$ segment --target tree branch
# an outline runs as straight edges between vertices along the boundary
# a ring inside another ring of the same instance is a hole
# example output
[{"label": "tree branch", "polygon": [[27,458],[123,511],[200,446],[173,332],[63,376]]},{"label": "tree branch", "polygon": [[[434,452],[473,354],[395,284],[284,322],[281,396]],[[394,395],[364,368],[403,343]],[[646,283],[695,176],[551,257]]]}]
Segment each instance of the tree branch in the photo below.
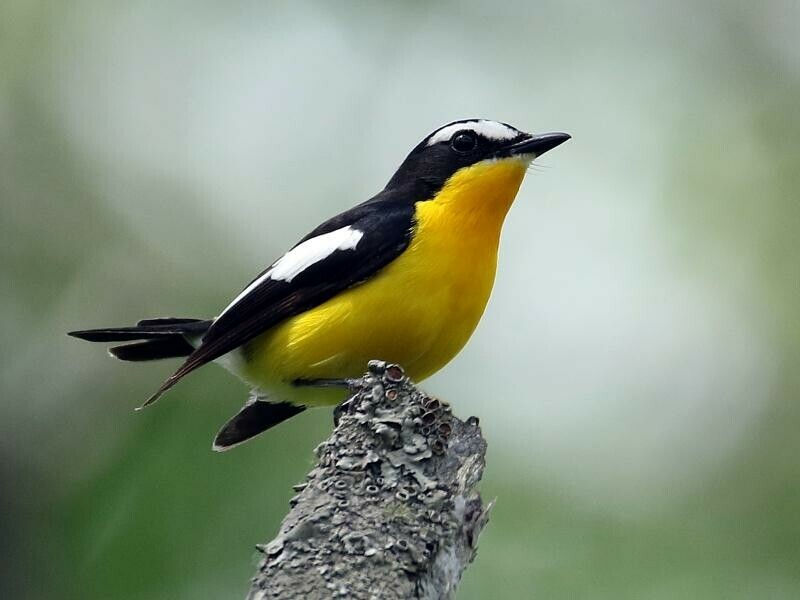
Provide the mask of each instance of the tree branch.
[{"label": "tree branch", "polygon": [[487,521],[490,505],[485,508],[476,489],[483,473],[486,445],[474,416],[464,422],[451,415],[450,407],[416,389],[398,366],[372,361],[364,378],[356,382],[357,393],[341,407],[338,424],[330,437],[317,448],[318,463],[307,476],[307,482],[294,487],[299,492],[291,501],[292,510],[284,519],[277,538],[259,548],[264,554],[248,595],[249,600],[273,598],[335,599],[452,598],[465,567],[475,558],[478,535]]}]

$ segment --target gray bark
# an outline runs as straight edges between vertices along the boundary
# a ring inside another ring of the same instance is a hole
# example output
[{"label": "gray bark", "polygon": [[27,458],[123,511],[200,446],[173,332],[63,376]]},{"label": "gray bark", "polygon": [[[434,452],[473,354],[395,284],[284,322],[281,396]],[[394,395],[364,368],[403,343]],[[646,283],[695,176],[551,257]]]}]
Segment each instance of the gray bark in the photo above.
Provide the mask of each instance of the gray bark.
[{"label": "gray bark", "polygon": [[483,473],[486,445],[474,416],[464,422],[453,416],[448,406],[416,389],[399,367],[373,360],[366,376],[355,384],[356,394],[343,406],[338,424],[330,437],[317,448],[318,463],[307,476],[307,482],[295,487],[297,493],[275,539],[259,548],[264,554],[248,595],[249,600],[273,598],[332,598],[365,599],[452,598],[463,572],[475,556],[478,535],[487,521],[490,506],[484,506],[476,489]]}]

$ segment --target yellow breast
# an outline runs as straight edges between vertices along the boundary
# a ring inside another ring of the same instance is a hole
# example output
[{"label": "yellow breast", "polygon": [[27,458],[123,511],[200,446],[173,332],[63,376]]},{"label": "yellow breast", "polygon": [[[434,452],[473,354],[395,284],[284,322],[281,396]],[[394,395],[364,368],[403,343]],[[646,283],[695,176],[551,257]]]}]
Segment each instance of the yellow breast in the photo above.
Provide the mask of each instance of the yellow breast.
[{"label": "yellow breast", "polygon": [[[252,383],[267,390],[286,391],[288,383],[296,379],[359,377],[369,359],[382,359],[401,364],[412,378],[421,380],[439,370],[460,351],[476,327],[488,301],[494,280],[499,239],[502,223],[523,179],[527,163],[516,159],[481,162],[456,173],[434,199],[416,204],[416,223],[409,248],[370,280],[344,292],[315,308],[285,321],[260,336],[249,347],[250,358],[243,376]],[[342,394],[316,394],[304,394],[304,403],[328,403],[340,401]]]}]

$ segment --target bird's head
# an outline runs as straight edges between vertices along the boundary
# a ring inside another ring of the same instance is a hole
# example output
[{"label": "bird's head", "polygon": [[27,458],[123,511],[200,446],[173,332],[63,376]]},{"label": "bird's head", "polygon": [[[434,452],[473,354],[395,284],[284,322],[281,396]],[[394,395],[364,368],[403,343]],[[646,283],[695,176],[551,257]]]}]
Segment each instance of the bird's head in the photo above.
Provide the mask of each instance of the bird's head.
[{"label": "bird's head", "polygon": [[501,191],[500,188],[513,188],[512,200],[530,163],[537,157],[568,140],[570,135],[562,133],[528,134],[502,122],[479,119],[467,119],[450,123],[436,130],[425,138],[412,150],[390,181],[386,188],[403,189],[417,201],[434,199],[445,188],[458,187],[462,189],[469,188],[480,194],[485,190]]}]

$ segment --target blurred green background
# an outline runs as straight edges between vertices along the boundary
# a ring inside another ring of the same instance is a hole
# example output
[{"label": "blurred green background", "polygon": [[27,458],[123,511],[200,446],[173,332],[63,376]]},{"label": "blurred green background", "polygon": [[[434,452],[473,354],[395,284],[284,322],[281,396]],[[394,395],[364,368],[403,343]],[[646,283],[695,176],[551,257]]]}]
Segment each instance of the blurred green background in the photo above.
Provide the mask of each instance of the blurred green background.
[{"label": "blurred green background", "polygon": [[498,500],[475,563],[466,573],[458,598],[645,599],[800,599],[800,5],[794,0],[762,2],[593,2],[311,3],[4,0],[0,6],[0,222],[1,274],[0,453],[0,596],[11,598],[217,599],[243,597],[256,561],[253,545],[271,538],[287,508],[291,484],[301,480],[311,465],[313,448],[331,429],[330,411],[311,411],[227,455],[210,452],[212,434],[245,400],[246,388],[219,368],[203,369],[146,412],[132,412],[175,364],[125,364],[109,360],[102,349],[63,336],[69,329],[130,323],[143,316],[213,316],[255,274],[319,221],[379,191],[410,148],[435,127],[457,118],[484,116],[532,131],[567,130],[575,139],[547,155],[525,182],[505,229],[497,285],[485,318],[465,352],[424,387],[454,404],[457,415],[479,415],[490,445],[483,495]]}]

